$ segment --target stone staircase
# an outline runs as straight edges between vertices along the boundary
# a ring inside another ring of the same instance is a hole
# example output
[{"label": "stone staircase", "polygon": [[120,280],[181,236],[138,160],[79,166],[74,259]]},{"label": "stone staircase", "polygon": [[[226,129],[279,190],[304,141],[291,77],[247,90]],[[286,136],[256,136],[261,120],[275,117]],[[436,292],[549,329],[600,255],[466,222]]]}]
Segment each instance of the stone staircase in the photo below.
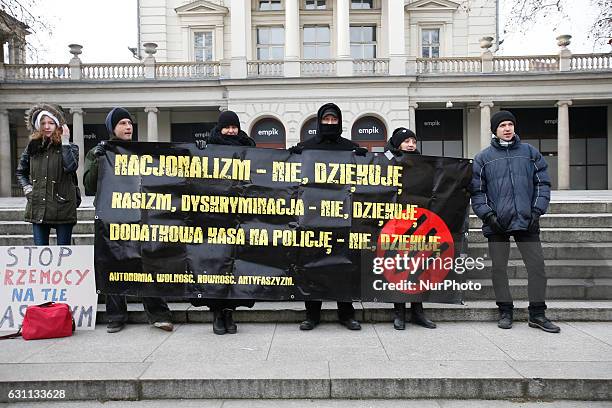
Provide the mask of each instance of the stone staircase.
[{"label": "stone staircase", "polygon": [[[555,319],[612,321],[612,198],[590,202],[552,202],[549,213],[541,218],[541,236],[547,268],[548,284],[547,295],[550,317]],[[469,256],[485,258],[485,269],[466,272],[466,278],[482,284],[480,292],[465,292],[466,305],[427,304],[429,312],[433,320],[446,321],[492,320],[496,318],[493,290],[490,277],[490,261],[487,257],[487,243],[480,230],[481,223],[474,214],[470,214]],[[13,199],[15,205],[6,204],[10,199],[4,199],[0,209],[0,245],[32,245],[31,225],[23,221],[22,199]],[[258,302],[255,308],[239,311],[238,316],[242,321],[257,322],[299,322],[303,317],[303,304],[299,302]],[[513,243],[511,249],[508,273],[512,292],[516,302],[518,319],[526,318],[527,278],[526,271],[518,250]],[[78,210],[78,221],[73,234],[73,244],[78,245],[92,245],[94,210],[89,199]],[[203,308],[190,307],[188,303],[176,301],[170,303],[177,321],[209,321],[211,317],[209,312]],[[390,316],[390,305],[364,302],[357,305],[358,317],[365,321],[387,321]],[[146,321],[140,303],[132,303],[130,307],[130,321]],[[335,302],[325,302],[322,320],[333,320],[335,316]],[[101,297],[98,315],[98,322],[105,320],[104,307]]]}]

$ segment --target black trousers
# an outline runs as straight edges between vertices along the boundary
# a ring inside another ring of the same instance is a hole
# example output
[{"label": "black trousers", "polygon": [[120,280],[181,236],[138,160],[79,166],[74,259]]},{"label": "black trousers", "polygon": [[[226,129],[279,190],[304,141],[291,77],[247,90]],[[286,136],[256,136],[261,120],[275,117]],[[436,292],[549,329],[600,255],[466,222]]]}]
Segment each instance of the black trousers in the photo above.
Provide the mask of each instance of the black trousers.
[{"label": "black trousers", "polygon": [[504,234],[495,234],[487,237],[489,253],[492,261],[492,281],[497,305],[501,311],[511,311],[513,307],[513,301],[509,285],[507,270],[510,248],[510,236],[513,236],[525,264],[528,276],[528,288],[529,312],[531,316],[543,315],[546,308],[545,301],[547,281],[543,253],[539,233],[531,233],[527,231],[517,231]]},{"label": "black trousers", "polygon": [[[320,320],[321,309],[322,305],[322,301],[305,301],[306,312],[307,318],[316,321]],[[337,302],[338,310],[338,316],[339,320],[346,320],[355,317],[355,311],[352,302]]]},{"label": "black trousers", "polygon": [[[149,321],[149,323],[162,322],[172,322],[171,313],[164,299],[157,297],[142,297],[141,299]],[[128,318],[127,305],[126,297],[122,295],[108,294],[106,296],[106,314],[108,322],[127,322]]]}]

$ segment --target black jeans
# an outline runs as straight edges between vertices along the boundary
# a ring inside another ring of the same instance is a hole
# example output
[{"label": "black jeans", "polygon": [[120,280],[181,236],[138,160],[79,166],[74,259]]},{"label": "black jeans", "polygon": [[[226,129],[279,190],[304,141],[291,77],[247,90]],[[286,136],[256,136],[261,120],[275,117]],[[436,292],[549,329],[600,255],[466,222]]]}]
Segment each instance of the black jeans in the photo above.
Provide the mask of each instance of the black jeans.
[{"label": "black jeans", "polygon": [[[142,297],[141,299],[149,321],[149,323],[162,322],[172,322],[171,313],[164,299],[157,297]],[[128,318],[127,305],[126,297],[122,295],[110,294],[106,294],[106,317],[109,322],[127,322]]]},{"label": "black jeans", "polygon": [[545,301],[547,281],[543,253],[539,233],[531,233],[527,231],[516,231],[505,234],[495,234],[487,237],[489,252],[492,262],[492,281],[498,307],[502,311],[511,311],[513,307],[513,301],[509,285],[507,270],[510,248],[510,236],[513,236],[525,264],[528,276],[528,288],[529,310],[530,316],[543,315],[546,308]]},{"label": "black jeans", "polygon": [[[306,312],[307,318],[316,321],[320,321],[320,316],[322,304],[322,301],[305,301]],[[337,302],[338,310],[338,316],[339,320],[346,320],[355,317],[355,311],[352,302]]]}]

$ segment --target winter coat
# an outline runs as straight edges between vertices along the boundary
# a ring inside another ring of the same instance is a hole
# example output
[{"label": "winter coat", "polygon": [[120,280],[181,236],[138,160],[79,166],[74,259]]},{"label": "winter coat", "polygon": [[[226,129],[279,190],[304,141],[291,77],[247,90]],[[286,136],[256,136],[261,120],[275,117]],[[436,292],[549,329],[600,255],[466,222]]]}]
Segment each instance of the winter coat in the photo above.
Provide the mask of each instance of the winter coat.
[{"label": "winter coat", "polygon": [[[492,138],[491,145],[477,154],[474,160],[472,181],[470,186],[472,207],[476,215],[484,221],[490,212],[496,215],[499,223],[506,232],[527,231],[533,211],[541,215],[545,213],[548,207],[550,199],[550,181],[547,171],[547,164],[539,151],[531,145],[521,142],[519,136],[515,134],[513,143],[508,146],[502,146],[497,137]],[[483,225],[483,232],[486,237],[494,233],[488,225]]]},{"label": "winter coat", "polygon": [[75,172],[78,166],[79,154],[78,146],[74,144],[46,144],[41,140],[31,140],[20,158],[16,172],[18,183],[22,188],[28,185],[32,185],[33,189],[26,206],[25,221],[40,224],[75,224],[77,220],[76,210],[77,206],[77,189]]}]

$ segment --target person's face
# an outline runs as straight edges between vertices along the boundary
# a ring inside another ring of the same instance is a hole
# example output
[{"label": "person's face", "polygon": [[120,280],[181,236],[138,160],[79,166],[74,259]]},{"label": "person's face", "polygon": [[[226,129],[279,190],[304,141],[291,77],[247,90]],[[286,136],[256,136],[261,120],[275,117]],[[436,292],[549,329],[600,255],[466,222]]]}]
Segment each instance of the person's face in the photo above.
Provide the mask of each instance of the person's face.
[{"label": "person's face", "polygon": [[338,124],[339,122],[338,118],[333,115],[329,114],[326,115],[322,117],[321,123],[324,124],[329,125]]},{"label": "person's face", "polygon": [[511,121],[504,121],[499,124],[497,129],[496,132],[496,136],[501,140],[508,141],[512,140],[512,139],[514,135],[514,123]]},{"label": "person's face", "polygon": [[230,136],[234,136],[238,135],[239,131],[239,127],[232,125],[227,126],[229,127],[225,127],[221,129],[221,134],[224,135]]},{"label": "person's face", "polygon": [[130,119],[125,118],[119,121],[115,127],[114,131],[115,135],[118,139],[128,141],[132,139],[133,125]]},{"label": "person's face", "polygon": [[49,117],[47,116],[43,116],[40,123],[40,131],[44,137],[49,138],[50,138],[54,131],[56,130],[57,126],[55,122]]},{"label": "person's face", "polygon": [[417,147],[416,140],[411,137],[406,139],[400,144],[400,150],[403,151],[409,151],[407,152],[415,151]]}]

